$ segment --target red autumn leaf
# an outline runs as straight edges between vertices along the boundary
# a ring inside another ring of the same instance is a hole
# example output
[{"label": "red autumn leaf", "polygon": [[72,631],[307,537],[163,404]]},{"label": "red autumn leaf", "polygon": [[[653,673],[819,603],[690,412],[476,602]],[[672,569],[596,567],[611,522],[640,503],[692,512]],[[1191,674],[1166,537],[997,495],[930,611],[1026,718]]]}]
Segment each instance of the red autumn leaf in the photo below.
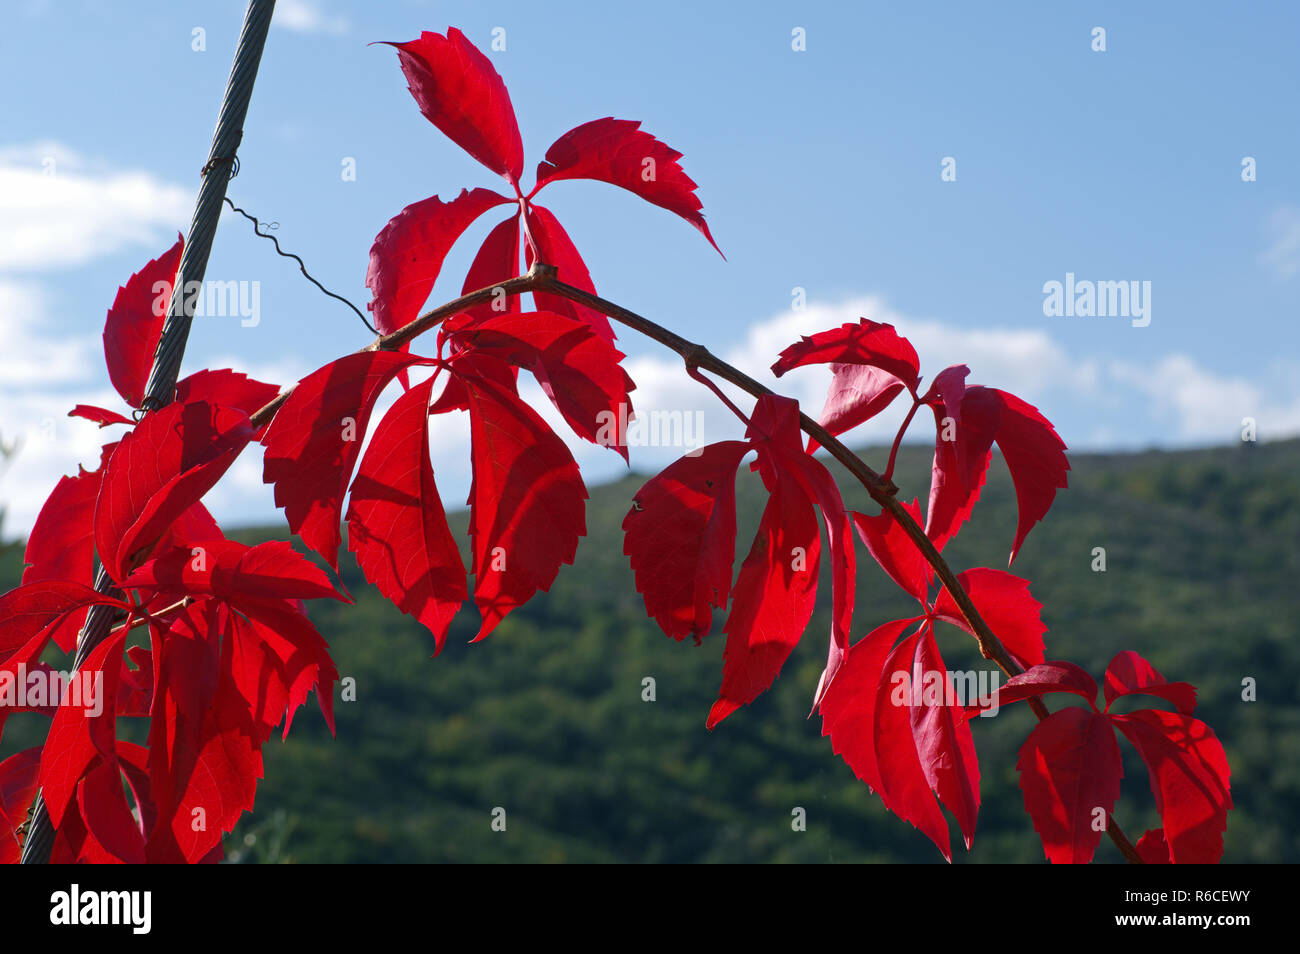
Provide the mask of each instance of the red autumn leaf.
[{"label": "red autumn leaf", "polygon": [[[556,267],[559,280],[594,295],[596,291],[584,261],[566,232],[551,212],[543,206],[529,205],[526,219],[529,232],[536,246],[536,252],[545,263]],[[603,339],[612,342],[617,338],[606,316],[590,308],[554,294],[534,290],[533,295],[538,310],[561,314],[586,323]],[[530,267],[534,263],[534,250],[531,245],[525,245],[525,262]]]},{"label": "red autumn leaf", "polygon": [[[463,373],[471,421],[473,480],[469,500],[476,602],[483,619],[476,641],[485,637],[512,610],[552,585],[561,564],[573,562],[579,538],[586,534],[585,513],[586,489],[570,451],[531,408],[511,391],[488,377]],[[458,370],[466,370],[469,361],[457,361]]]},{"label": "red autumn leaf", "polygon": [[[1001,570],[979,567],[958,573],[958,580],[991,630],[1016,661],[1026,669],[1045,661],[1043,636],[1047,627],[1041,619],[1042,604],[1033,598],[1029,589],[1029,581]],[[945,586],[940,592],[932,608],[935,616],[960,628],[973,636],[974,632]]]},{"label": "red autumn leaf", "polygon": [[129,406],[137,408],[142,404],[155,352],[163,327],[183,248],[183,240],[178,235],[178,241],[167,251],[147,264],[120,288],[107,314],[103,337],[107,367],[112,384]]},{"label": "red autumn leaf", "polygon": [[[25,568],[22,578],[23,584],[47,580],[63,580],[92,584],[94,571],[93,516],[103,474],[103,462],[99,469],[88,472],[81,468],[75,477],[61,477],[42,507],[30,533],[24,555]],[[68,616],[53,633],[55,643],[67,653],[72,650],[85,617],[84,610]],[[105,461],[114,445],[109,445],[104,454]]]},{"label": "red autumn leaf", "polygon": [[417,40],[389,44],[397,49],[402,70],[421,113],[459,146],[489,169],[515,183],[523,170],[523,147],[515,115],[505,84],[488,59],[457,28],[449,27],[445,36],[425,30]]},{"label": "red autumn leaf", "polygon": [[349,549],[355,553],[363,574],[396,606],[428,627],[435,637],[436,651],[441,651],[450,623],[467,596],[466,574],[458,546],[451,533],[434,479],[428,448],[428,404],[433,382],[432,378],[402,395],[378,425],[353,483],[348,511]]},{"label": "red autumn leaf", "polygon": [[815,691],[812,712],[816,712],[825,693],[835,678],[849,648],[851,628],[856,598],[856,553],[853,542],[852,516],[845,507],[838,486],[827,469],[809,454],[798,452],[794,468],[797,478],[801,473],[807,481],[805,491],[810,492],[822,513],[832,562],[832,623],[827,662]]},{"label": "red autumn leaf", "polygon": [[951,862],[951,850],[947,823],[937,802],[918,753],[917,739],[913,731],[913,696],[925,689],[925,671],[920,654],[920,639],[930,631],[928,627],[903,640],[886,659],[875,701],[874,737],[876,758],[882,786],[878,791],[887,808],[918,829],[933,841],[947,860]]},{"label": "red autumn leaf", "polygon": [[1030,529],[1047,514],[1059,488],[1066,488],[1069,464],[1064,452],[1066,448],[1053,427],[1035,408],[1011,394],[997,389],[974,386],[965,388],[954,440],[946,440],[941,400],[933,404],[938,428],[934,469],[926,531],[940,547],[968,517],[980,492],[991,456],[991,444],[995,439],[1012,476],[1019,512],[1018,525],[1009,560],[1013,561]]},{"label": "red autumn leaf", "polygon": [[1164,699],[1173,704],[1183,715],[1191,715],[1196,706],[1196,689],[1186,682],[1170,683],[1145,659],[1134,651],[1123,651],[1115,656],[1106,670],[1103,685],[1107,708],[1120,696],[1132,694],[1144,694]]},{"label": "red autumn leaf", "polygon": [[1135,846],[1136,851],[1146,864],[1170,864],[1171,862],[1168,844],[1165,839],[1163,827],[1144,833]]},{"label": "red autumn leaf", "polygon": [[78,404],[68,413],[68,417],[79,417],[97,423],[101,428],[118,424],[132,426],[132,420],[114,411],[91,405]]},{"label": "red autumn leaf", "polygon": [[1049,661],[1034,666],[1024,672],[1010,678],[997,692],[997,705],[1002,706],[1033,697],[1056,692],[1064,692],[1078,695],[1087,700],[1094,711],[1098,685],[1088,673],[1073,663],[1061,661]]},{"label": "red autumn leaf", "polygon": [[228,655],[223,662],[257,729],[255,737],[259,744],[283,720],[282,737],[287,737],[296,711],[304,704],[307,694],[314,689],[322,715],[330,732],[334,734],[333,694],[338,672],[328,652],[328,645],[306,616],[282,600],[242,597],[231,601],[229,640]]},{"label": "red autumn leaf", "polygon": [[492,190],[477,188],[472,191],[464,190],[454,199],[445,203],[436,195],[407,206],[387,223],[377,236],[371,250],[365,285],[373,292],[368,308],[374,315],[376,327],[383,334],[389,334],[414,321],[433,288],[445,258],[454,243],[477,218],[491,208],[510,201]]},{"label": "red autumn leaf", "polygon": [[121,580],[144,552],[158,541],[170,524],[203,496],[219,479],[252,436],[252,429],[244,412],[199,401],[188,405],[172,404],[144,416],[134,430],[123,437],[107,463],[94,517],[96,551],[110,576]]},{"label": "red autumn leaf", "polygon": [[121,770],[116,760],[100,757],[78,783],[75,795],[75,806],[84,828],[84,838],[75,850],[78,861],[91,864],[119,863],[128,864],[142,864],[146,862],[145,838],[126,798]]},{"label": "red autumn leaf", "polygon": [[709,730],[741,706],[748,704],[770,686],[808,624],[815,602],[821,540],[813,504],[794,476],[779,470],[749,553],[743,562],[733,590],[732,607],[725,626],[727,635],[722,684],[718,700],[713,704],[706,723]]},{"label": "red autumn leaf", "polygon": [[989,389],[979,388],[964,389],[964,384],[960,418],[954,417],[939,399],[931,404],[936,424],[936,438],[925,532],[940,550],[970,516],[984,484],[992,457],[992,445],[997,431],[998,411],[996,404],[987,400]]},{"label": "red autumn leaf", "polygon": [[[925,603],[932,571],[920,551],[892,514],[882,511],[878,516],[869,516],[854,512],[853,519],[859,535],[873,557],[897,585],[920,602]],[[916,500],[909,504],[901,504],[919,524],[921,514]]]},{"label": "red autumn leaf", "polygon": [[[227,369],[198,371],[177,382],[174,401],[184,404],[201,400],[214,404],[237,408],[251,417],[274,399],[280,392],[279,386],[258,381],[242,373]],[[265,430],[265,425],[257,431],[254,439],[258,439]]]},{"label": "red autumn leaf", "polygon": [[[519,216],[517,208],[511,216],[494,227],[485,239],[470,267],[462,287],[462,295],[490,286],[495,286],[519,275],[519,243],[520,237]],[[467,309],[464,314],[471,319],[482,319],[519,310],[518,295],[504,296]]]},{"label": "red autumn leaf", "polygon": [[[829,363],[833,376],[826,401],[818,420],[830,433],[837,436],[881,413],[905,387],[914,394],[919,382],[919,359],[909,341],[898,334],[892,325],[861,319],[858,324],[848,323],[836,329],[805,337],[784,350],[771,369],[778,378],[795,367]],[[816,442],[809,440],[809,452],[816,449]]]},{"label": "red autumn leaf", "polygon": [[530,370],[575,433],[589,441],[616,450],[627,459],[628,454],[622,428],[633,412],[628,392],[635,387],[619,362],[625,357],[606,340],[595,335],[590,326],[574,318],[544,312],[488,317],[448,337],[459,349],[500,358],[514,366]]},{"label": "red autumn leaf", "polygon": [[765,395],[756,402],[749,424],[749,435],[758,453],[756,464],[767,486],[774,486],[781,470],[794,478],[806,496],[817,504],[825,523],[832,564],[832,624],[826,665],[815,689],[812,711],[816,710],[848,651],[856,593],[856,553],[853,545],[852,519],[845,507],[838,486],[829,471],[801,446],[800,413],[797,401],[776,395]]},{"label": "red autumn leaf", "polygon": [[630,559],[637,591],[642,594],[648,615],[654,618],[668,636],[679,641],[689,636],[699,642],[712,628],[712,607],[726,608],[731,590],[736,530],[735,477],[740,461],[751,448],[748,442],[730,441],[708,445],[697,454],[684,456],[646,483],[637,493],[622,526],[625,535],[623,551]]},{"label": "red autumn leaf", "polygon": [[968,850],[972,845],[979,806],[979,768],[970,727],[951,675],[947,670],[939,651],[932,627],[924,627],[918,640],[913,673],[913,686],[918,674],[924,679],[934,675],[941,676],[943,697],[936,704],[929,698],[922,681],[922,704],[910,707],[911,728],[922,770],[930,787],[954,816],[963,835]]},{"label": "red autumn leaf", "polygon": [[[886,659],[902,632],[919,618],[890,621],[871,631],[850,648],[834,680],[827,688],[818,709],[822,719],[822,734],[831,739],[833,751],[844,759],[858,778],[879,794],[883,788],[875,750],[875,731],[876,703]],[[890,688],[886,681],[884,692]]]},{"label": "red autumn leaf", "polygon": [[59,622],[69,615],[95,604],[109,605],[125,610],[128,605],[120,600],[99,593],[84,584],[61,580],[43,580],[22,585],[0,595],[0,666],[8,667],[19,662],[31,662],[40,654]]},{"label": "red autumn leaf", "polygon": [[54,826],[59,825],[79,782],[86,774],[96,757],[105,757],[115,766],[116,724],[115,706],[126,632],[122,630],[106,639],[93,650],[71,679],[56,712],[46,741],[40,775],[42,795]]},{"label": "red autumn leaf", "polygon": [[1056,864],[1085,864],[1091,861],[1120,791],[1123,774],[1121,754],[1109,721],[1105,715],[1076,706],[1056,711],[1033,729],[1020,751],[1017,767],[1027,812],[1041,838],[1047,858]]},{"label": "red autumn leaf", "polygon": [[279,410],[261,440],[265,446],[263,482],[275,484],[275,504],[284,509],[290,529],[336,569],[341,536],[340,523],[344,497],[360,450],[372,408],[380,393],[400,371],[424,360],[414,356],[388,351],[368,351],[346,356],[321,368],[302,380]]},{"label": "red autumn leaf", "polygon": [[26,821],[28,809],[37,791],[42,747],[36,746],[19,752],[0,762],[0,864],[14,864],[20,859],[22,840],[17,829]]},{"label": "red autumn leaf", "polygon": [[299,554],[286,541],[270,541],[253,547],[231,540],[213,540],[194,547],[175,547],[159,553],[119,583],[122,588],[163,589],[177,595],[214,595],[227,600],[236,597],[287,599],[344,598],[331,584],[322,570]]},{"label": "red autumn leaf", "polygon": [[529,199],[549,182],[565,179],[583,178],[603,181],[627,190],[651,203],[677,214],[697,228],[720,253],[701,212],[702,205],[695,193],[697,186],[686,174],[677,161],[683,155],[640,128],[639,122],[606,117],[585,123],[564,134],[548,149],[545,159],[538,167],[535,187],[529,195]]},{"label": "red autumn leaf", "polygon": [[[157,682],[150,720],[149,747],[150,788],[158,816],[146,849],[149,863],[196,863],[218,846],[222,833],[231,829],[244,810],[252,809],[256,783],[263,773],[259,739],[255,736],[248,705],[229,674],[229,660],[234,641],[219,638],[229,625],[224,608],[209,599],[188,606],[165,633],[154,629]],[[200,817],[204,823],[201,827],[193,823]]]},{"label": "red autumn leaf", "polygon": [[1109,718],[1126,736],[1138,751],[1148,769],[1152,789],[1173,864],[1214,864],[1221,859],[1228,810],[1232,807],[1229,766],[1223,748],[1212,730],[1204,723],[1181,713],[1144,709],[1125,715],[1113,715]]},{"label": "red autumn leaf", "polygon": [[835,329],[804,337],[798,342],[784,349],[772,367],[773,373],[779,377],[793,368],[815,364],[850,365],[874,367],[884,372],[914,393],[919,383],[919,358],[909,341],[897,333],[893,325],[875,322],[864,318],[857,323],[847,323]]}]

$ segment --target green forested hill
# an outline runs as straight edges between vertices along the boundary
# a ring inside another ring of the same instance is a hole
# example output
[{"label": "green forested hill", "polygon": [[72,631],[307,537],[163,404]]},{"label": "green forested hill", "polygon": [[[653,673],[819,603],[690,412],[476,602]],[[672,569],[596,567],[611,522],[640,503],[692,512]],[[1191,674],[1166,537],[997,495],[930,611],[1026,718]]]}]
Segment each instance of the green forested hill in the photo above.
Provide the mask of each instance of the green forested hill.
[{"label": "green forested hill", "polygon": [[[357,701],[337,703],[338,737],[333,740],[310,708],[300,713],[288,740],[268,743],[257,809],[227,842],[228,853],[244,860],[345,861],[940,861],[929,840],[887,812],[820,737],[820,721],[806,717],[827,644],[829,586],[813,623],[773,689],[709,733],[703,724],[720,682],[723,641],[717,631],[699,647],[671,642],[646,618],[621,549],[619,526],[642,477],[592,489],[588,538],[552,590],[510,616],[485,642],[468,646],[478,620],[469,608],[458,619],[443,654],[431,659],[432,636],[386,603],[346,561],[343,578],[357,605],[313,604],[311,614],[330,643],[341,673],[356,680]],[[1047,656],[1074,660],[1099,678],[1109,657],[1125,647],[1143,652],[1169,679],[1190,681],[1200,689],[1200,710],[1228,749],[1236,809],[1230,814],[1225,861],[1300,861],[1300,473],[1300,441],[1209,450],[1072,456],[1071,487],[1027,540],[1014,571],[1031,579],[1049,628]],[[1016,787],[1015,753],[1033,721],[1026,706],[975,723],[983,802],[973,851],[956,853],[957,862],[1040,861],[1042,854]],[[1007,472],[997,460],[974,520],[946,553],[956,568],[1004,565],[1016,524]],[[861,566],[855,638],[912,607],[865,558]],[[1143,765],[1126,747],[1124,795],[1115,815],[1134,839],[1157,822]],[[929,452],[905,448],[896,479],[907,499],[928,491]],[[761,503],[761,487],[742,475],[739,557],[746,551]],[[968,637],[946,628],[940,637],[951,669],[979,665]],[[40,723],[25,715],[11,720],[2,753],[31,743]],[[21,552],[5,551],[3,585],[15,582]],[[875,513],[864,493],[844,485],[852,506]],[[1091,571],[1094,547],[1106,548],[1107,572]],[[1258,702],[1241,701],[1244,678],[1257,681]],[[248,543],[284,533],[278,529],[239,533]],[[641,701],[644,678],[656,680],[657,701]],[[807,831],[791,830],[795,808],[806,809]],[[490,827],[497,807],[506,809],[506,831]],[[1105,840],[1097,858],[1114,862],[1119,854]]]}]

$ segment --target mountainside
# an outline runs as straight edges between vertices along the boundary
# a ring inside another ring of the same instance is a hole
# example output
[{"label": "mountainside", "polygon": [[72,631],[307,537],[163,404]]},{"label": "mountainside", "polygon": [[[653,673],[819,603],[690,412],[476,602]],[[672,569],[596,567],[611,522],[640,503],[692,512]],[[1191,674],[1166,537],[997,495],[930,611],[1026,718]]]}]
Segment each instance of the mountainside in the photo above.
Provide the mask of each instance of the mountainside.
[{"label": "mountainside", "polygon": [[[722,675],[722,615],[700,647],[668,640],[646,616],[622,551],[620,524],[643,475],[592,489],[586,539],[553,588],[510,616],[484,643],[466,645],[478,626],[473,609],[463,610],[441,655],[431,660],[432,635],[386,602],[345,556],[343,578],[357,605],[316,604],[308,610],[331,645],[341,676],[355,679],[356,701],[336,703],[338,738],[332,740],[310,701],[286,742],[268,743],[257,809],[226,842],[233,860],[356,861],[941,861],[928,839],[890,814],[820,737],[820,719],[806,719],[829,634],[829,583],[824,572],[817,615],[773,688],[712,732],[703,727]],[[1300,496],[1300,441],[1191,451],[1071,456],[1070,488],[1029,536],[1013,571],[1030,579],[1048,626],[1047,657],[1071,659],[1099,677],[1115,651],[1135,648],[1172,680],[1190,681],[1200,690],[1199,715],[1215,729],[1230,756],[1233,797],[1224,861],[1300,861]],[[955,853],[957,862],[1040,861],[1043,854],[1016,787],[1015,753],[1033,722],[1027,706],[1015,706],[973,725],[982,769],[980,822],[972,851]],[[997,460],[973,521],[945,553],[954,567],[1005,566],[1017,519],[1010,479]],[[915,608],[861,551],[855,638]],[[1124,741],[1124,795],[1114,814],[1133,840],[1158,823],[1143,765]],[[930,452],[904,447],[895,479],[907,501],[928,491]],[[748,549],[762,501],[757,479],[741,468],[738,560]],[[944,626],[939,637],[952,669],[984,668],[968,636]],[[15,716],[6,730],[2,756],[37,741],[45,726],[36,716]],[[3,550],[0,588],[17,583],[22,549]],[[875,513],[865,493],[842,482],[850,507]],[[280,527],[231,534],[248,542],[287,535]],[[1105,548],[1106,572],[1092,571],[1095,547]],[[1258,701],[1243,701],[1243,679],[1254,679]],[[806,831],[792,831],[793,811],[806,810]],[[654,679],[655,701],[642,701],[645,679]],[[495,809],[505,809],[505,831],[493,830]],[[1120,859],[1105,839],[1098,860]],[[464,513],[451,516],[463,541]]]}]

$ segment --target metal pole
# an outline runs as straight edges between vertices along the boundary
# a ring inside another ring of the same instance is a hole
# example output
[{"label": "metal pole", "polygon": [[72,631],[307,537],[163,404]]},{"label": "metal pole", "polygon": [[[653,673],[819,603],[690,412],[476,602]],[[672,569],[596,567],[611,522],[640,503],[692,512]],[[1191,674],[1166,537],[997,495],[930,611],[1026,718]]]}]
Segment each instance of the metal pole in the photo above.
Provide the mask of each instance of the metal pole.
[{"label": "metal pole", "polygon": [[[203,281],[226,190],[243,134],[243,126],[274,9],[275,0],[250,0],[203,176],[190,229],[186,239],[168,313],[156,352],[142,408],[151,411],[171,403],[198,295],[185,295],[188,284]],[[32,817],[22,854],[22,863],[48,863],[55,833],[39,792],[34,800]],[[96,606],[90,609],[79,639],[74,669],[80,669],[91,652],[110,634],[113,612],[110,607]],[[121,596],[102,567],[95,582],[97,591]]]}]

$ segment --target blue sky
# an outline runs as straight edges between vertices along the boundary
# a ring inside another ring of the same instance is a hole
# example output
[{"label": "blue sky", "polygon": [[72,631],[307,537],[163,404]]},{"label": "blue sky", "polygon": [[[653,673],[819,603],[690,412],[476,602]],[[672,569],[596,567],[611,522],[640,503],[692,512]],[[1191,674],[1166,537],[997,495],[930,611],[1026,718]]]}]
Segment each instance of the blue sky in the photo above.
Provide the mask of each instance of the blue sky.
[{"label": "blue sky", "polygon": [[[917,344],[926,378],[960,360],[972,367],[971,381],[1007,388],[1039,406],[1074,449],[1231,443],[1251,416],[1263,440],[1300,434],[1300,223],[1297,8],[1289,4],[863,4],[349,3],[339,0],[281,0],[254,96],[231,198],[268,221],[326,285],[362,304],[369,244],[391,215],[425,196],[502,183],[445,139],[415,108],[390,47],[366,45],[456,25],[486,51],[495,27],[505,29],[506,50],[488,53],[511,91],[530,171],[559,133],[594,117],[628,117],[682,152],[726,262],[683,221],[604,183],[562,182],[542,194],[582,251],[600,293],[687,334],[757,375],[797,336],[862,316],[892,321]],[[103,369],[99,332],[117,286],[186,228],[242,17],[242,2],[104,4],[71,0],[14,0],[0,44],[0,438],[22,445],[0,481],[5,536],[24,534],[55,478],[95,459],[96,428],[61,416],[74,402],[117,404]],[[233,366],[283,385],[369,340],[353,313],[321,295],[229,213],[218,234],[207,277],[260,283],[257,327],[224,317],[196,321],[185,368]],[[734,424],[653,345],[623,336],[640,409],[707,409],[706,439],[734,437]],[[1136,328],[1127,317],[1046,317],[1044,283],[1077,280],[1150,282],[1150,324]],[[211,502],[227,520],[271,519],[275,513],[251,453]],[[449,503],[465,499],[467,439],[459,422],[435,434],[434,467]],[[477,244],[501,215],[486,215],[451,253],[433,299],[454,297]],[[802,371],[781,382],[816,413],[826,377]],[[579,457],[593,482],[620,472],[614,454],[583,446]],[[648,448],[633,461],[644,472],[669,462],[681,449]],[[862,429],[861,442],[888,440],[896,415]],[[955,159],[956,181],[941,180],[943,158]],[[1255,159],[1256,181],[1242,181],[1243,158]],[[356,181],[340,176],[345,157],[356,159]],[[1105,28],[1105,52],[1092,50],[1094,27]],[[793,310],[793,289],[804,289],[809,306]],[[791,49],[796,27],[806,32],[806,50]],[[192,50],[195,28],[204,30],[205,51]]]}]

